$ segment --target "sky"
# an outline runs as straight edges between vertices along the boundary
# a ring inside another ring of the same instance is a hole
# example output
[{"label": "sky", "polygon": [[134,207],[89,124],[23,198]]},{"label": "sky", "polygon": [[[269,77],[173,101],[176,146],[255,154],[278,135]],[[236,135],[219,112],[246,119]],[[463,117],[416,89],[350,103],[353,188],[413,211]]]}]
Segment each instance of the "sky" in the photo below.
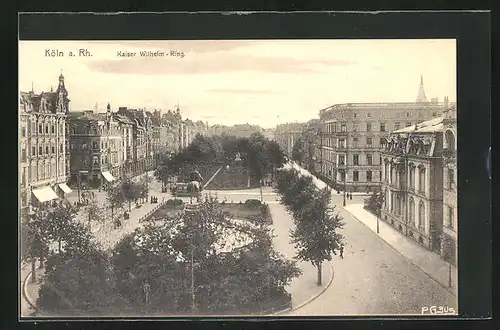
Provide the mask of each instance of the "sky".
[{"label": "sky", "polygon": [[[19,91],[29,91],[33,88],[35,93],[57,88],[59,74],[63,73],[72,111],[94,109],[97,103],[97,111],[104,111],[108,102],[115,111],[121,106],[167,111],[179,105],[183,117],[215,124],[230,125],[247,123],[269,128],[285,122],[303,122],[318,116],[320,110],[334,104],[364,102],[415,102],[422,75],[427,98],[437,97],[441,102],[446,95],[452,103],[456,101],[456,41],[452,39],[425,39],[401,40],[233,40],[141,41],[19,41]],[[164,51],[164,57],[140,57],[140,51]],[[47,56],[47,49],[62,52],[62,56]],[[135,56],[123,57],[118,55],[118,51],[135,53]],[[78,49],[86,49],[91,56],[79,56]]]}]

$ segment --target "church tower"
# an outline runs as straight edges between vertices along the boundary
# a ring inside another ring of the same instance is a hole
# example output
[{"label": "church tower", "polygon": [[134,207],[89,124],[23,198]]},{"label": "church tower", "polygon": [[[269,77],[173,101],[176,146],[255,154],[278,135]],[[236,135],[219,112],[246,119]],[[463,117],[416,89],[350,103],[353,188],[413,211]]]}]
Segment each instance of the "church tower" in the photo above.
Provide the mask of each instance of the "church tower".
[{"label": "church tower", "polygon": [[416,99],[416,103],[426,103],[428,102],[425,94],[423,81],[423,77],[421,74],[421,80],[419,89],[418,94]]}]

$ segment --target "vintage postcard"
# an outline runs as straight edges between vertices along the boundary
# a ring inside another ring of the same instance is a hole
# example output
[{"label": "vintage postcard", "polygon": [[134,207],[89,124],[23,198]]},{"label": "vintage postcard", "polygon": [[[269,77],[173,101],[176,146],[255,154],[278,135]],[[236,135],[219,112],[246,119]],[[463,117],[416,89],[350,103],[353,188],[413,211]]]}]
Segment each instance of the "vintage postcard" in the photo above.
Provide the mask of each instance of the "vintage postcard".
[{"label": "vintage postcard", "polygon": [[457,229],[457,104],[456,39],[340,40],[19,41],[19,171],[20,313],[22,317],[274,316],[356,316],[457,315]]}]

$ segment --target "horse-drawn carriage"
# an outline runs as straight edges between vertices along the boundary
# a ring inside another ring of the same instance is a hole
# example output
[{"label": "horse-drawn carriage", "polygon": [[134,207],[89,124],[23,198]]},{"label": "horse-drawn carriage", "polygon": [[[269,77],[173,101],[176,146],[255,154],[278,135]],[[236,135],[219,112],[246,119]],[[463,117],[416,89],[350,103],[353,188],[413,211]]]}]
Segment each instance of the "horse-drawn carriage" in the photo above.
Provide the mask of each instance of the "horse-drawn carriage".
[{"label": "horse-drawn carriage", "polygon": [[172,195],[175,197],[188,197],[190,196],[190,192],[188,187],[189,183],[185,183],[184,182],[180,183],[175,183],[173,187],[172,188]]}]

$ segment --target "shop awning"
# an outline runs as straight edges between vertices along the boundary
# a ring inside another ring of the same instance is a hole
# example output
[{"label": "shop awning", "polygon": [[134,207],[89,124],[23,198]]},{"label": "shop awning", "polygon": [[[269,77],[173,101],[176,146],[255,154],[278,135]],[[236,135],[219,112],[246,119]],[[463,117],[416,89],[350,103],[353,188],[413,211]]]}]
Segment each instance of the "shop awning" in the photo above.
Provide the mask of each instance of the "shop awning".
[{"label": "shop awning", "polygon": [[57,194],[54,192],[50,186],[45,186],[45,187],[37,189],[33,189],[33,194],[37,199],[39,202],[43,203],[58,198]]},{"label": "shop awning", "polygon": [[104,171],[106,172],[102,172],[102,176],[107,180],[105,181],[111,182],[115,180],[115,179],[109,171]]},{"label": "shop awning", "polygon": [[63,192],[68,194],[72,192],[72,190],[65,184],[67,183],[62,183],[58,185],[59,187]]}]

